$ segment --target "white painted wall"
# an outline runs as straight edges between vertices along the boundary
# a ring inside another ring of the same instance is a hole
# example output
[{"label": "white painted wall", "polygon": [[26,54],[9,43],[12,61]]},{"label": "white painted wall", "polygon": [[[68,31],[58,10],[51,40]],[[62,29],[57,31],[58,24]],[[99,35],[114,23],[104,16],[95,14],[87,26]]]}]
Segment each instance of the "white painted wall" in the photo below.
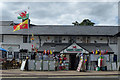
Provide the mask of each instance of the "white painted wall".
[{"label": "white painted wall", "polygon": [[76,37],[76,43],[82,43],[83,41],[82,42],[82,37],[78,36],[80,37]]},{"label": "white painted wall", "polygon": [[68,36],[62,36],[62,43],[68,43]]},{"label": "white painted wall", "polygon": [[54,36],[40,36],[41,40],[41,45],[45,44],[43,43],[49,43],[47,42],[51,43],[54,42]]},{"label": "white painted wall", "polygon": [[0,42],[2,42],[2,35],[0,35]]},{"label": "white painted wall", "polygon": [[[29,49],[27,50],[31,51],[32,45],[32,44],[37,46],[39,45],[35,43],[39,43],[39,40],[37,36],[34,36],[35,39],[33,43],[23,43],[23,36],[17,35],[4,35],[4,40],[2,44],[7,44],[2,46],[2,47],[7,50],[8,50],[9,47],[12,47],[14,51],[18,51],[18,47],[18,46],[15,45],[20,45],[20,48],[19,49]],[[8,45],[9,44],[11,45]]]},{"label": "white painted wall", "polygon": [[[23,43],[23,36],[17,35],[4,35],[4,40],[3,44],[16,44],[20,45],[20,49],[27,49],[31,50],[32,44],[37,46],[38,48],[39,46],[39,40],[38,36],[34,36],[35,39],[34,42],[30,43]],[[94,43],[94,39],[95,41],[96,39],[97,43],[107,43],[107,37],[90,37],[89,40],[90,43]],[[45,42],[50,42],[48,43],[54,42],[54,37],[56,36],[40,36],[41,40],[41,42],[42,46]],[[62,43],[68,43],[69,41],[69,36],[62,36]],[[116,45],[112,45],[114,44],[110,45],[110,46],[116,54],[118,53],[116,47],[118,46]],[[82,37],[81,36],[77,36],[76,38],[76,42],[78,43],[82,43]],[[99,39],[102,38],[102,40]]]},{"label": "white painted wall", "polygon": [[109,44],[110,47],[114,53],[115,54],[117,54],[118,53],[117,44]]},{"label": "white painted wall", "polygon": [[117,42],[118,40],[117,50],[118,48],[117,52],[118,50],[118,57],[117,58],[120,63],[120,38],[119,36]]},{"label": "white painted wall", "polygon": [[4,43],[15,44],[23,43],[23,36],[15,35],[4,35],[4,42],[3,40]]},{"label": "white painted wall", "polygon": [[[94,41],[97,41],[97,43],[107,43],[107,37],[94,37],[90,37],[90,43],[94,43]],[[102,40],[100,39],[102,38]]]}]

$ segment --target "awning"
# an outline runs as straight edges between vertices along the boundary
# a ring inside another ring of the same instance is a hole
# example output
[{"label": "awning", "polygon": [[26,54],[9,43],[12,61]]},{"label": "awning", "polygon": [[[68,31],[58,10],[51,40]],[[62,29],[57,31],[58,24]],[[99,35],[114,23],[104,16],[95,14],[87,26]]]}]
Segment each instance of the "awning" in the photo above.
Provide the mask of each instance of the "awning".
[{"label": "awning", "polygon": [[[92,52],[93,50],[107,50],[108,52],[112,52],[113,53],[112,49],[109,47],[109,45],[105,43],[75,43],[77,45],[73,46],[74,43],[70,44],[69,43],[57,43],[56,45],[55,43],[44,43],[43,46],[38,49],[38,51],[41,51],[41,52],[45,50],[51,50],[55,52],[60,52],[70,47],[73,47],[74,49],[73,50],[76,50],[76,53],[77,53],[77,51],[79,51],[80,49],[77,49],[77,48],[82,48],[83,49],[83,51]],[[69,49],[69,51],[73,49]],[[77,47],[78,46],[78,47]],[[76,49],[75,48],[76,48]]]},{"label": "awning", "polygon": [[8,51],[2,48],[0,48],[0,51],[6,51],[6,52]]}]

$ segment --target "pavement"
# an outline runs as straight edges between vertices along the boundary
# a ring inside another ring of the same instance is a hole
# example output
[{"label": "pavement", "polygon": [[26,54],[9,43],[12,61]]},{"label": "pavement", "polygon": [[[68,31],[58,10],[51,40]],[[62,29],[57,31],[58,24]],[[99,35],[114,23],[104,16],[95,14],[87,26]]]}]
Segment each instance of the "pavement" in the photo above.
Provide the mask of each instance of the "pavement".
[{"label": "pavement", "polygon": [[107,76],[105,77],[109,76],[110,78],[110,76],[113,77],[111,76],[116,77],[114,76],[119,77],[120,75],[120,71],[90,71],[82,72],[78,72],[74,70],[75,71],[69,70],[71,71],[22,71],[19,69],[11,69],[7,70],[0,70],[1,74],[0,75],[2,77],[42,77],[40,78],[49,77],[88,77],[86,76],[92,77],[99,76],[100,77],[105,76],[103,77]]}]

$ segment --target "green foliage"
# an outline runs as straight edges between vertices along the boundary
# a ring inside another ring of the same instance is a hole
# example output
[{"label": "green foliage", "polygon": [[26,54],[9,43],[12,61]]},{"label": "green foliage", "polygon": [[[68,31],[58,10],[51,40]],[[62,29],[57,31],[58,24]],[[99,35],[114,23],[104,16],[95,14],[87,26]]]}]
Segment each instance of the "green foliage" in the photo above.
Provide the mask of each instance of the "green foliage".
[{"label": "green foliage", "polygon": [[85,19],[80,23],[76,21],[71,24],[74,24],[76,26],[94,26],[95,23],[91,22],[89,19]]}]

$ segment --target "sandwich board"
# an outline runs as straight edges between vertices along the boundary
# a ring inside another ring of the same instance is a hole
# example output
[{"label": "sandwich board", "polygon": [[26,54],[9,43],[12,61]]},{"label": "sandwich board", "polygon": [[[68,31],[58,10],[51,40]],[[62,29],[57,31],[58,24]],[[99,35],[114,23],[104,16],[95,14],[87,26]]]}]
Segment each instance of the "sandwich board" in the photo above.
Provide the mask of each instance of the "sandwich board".
[{"label": "sandwich board", "polygon": [[25,59],[24,62],[23,60],[21,66],[20,70],[22,70],[23,71],[25,67],[26,61]]}]

